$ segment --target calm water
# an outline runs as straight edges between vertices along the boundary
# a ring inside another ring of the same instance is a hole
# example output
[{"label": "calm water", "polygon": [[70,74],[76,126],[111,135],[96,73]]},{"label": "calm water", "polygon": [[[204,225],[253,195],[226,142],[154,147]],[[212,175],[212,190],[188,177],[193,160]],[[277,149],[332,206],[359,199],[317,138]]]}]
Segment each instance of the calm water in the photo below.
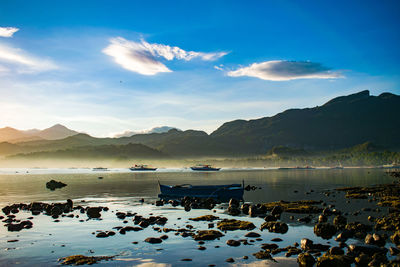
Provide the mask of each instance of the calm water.
[{"label": "calm water", "polygon": [[[2,169],[0,173],[0,207],[14,203],[27,203],[35,201],[54,202],[72,199],[75,204],[91,206],[107,206],[111,210],[107,212],[102,212],[102,220],[88,220],[81,223],[78,218],[62,218],[57,224],[50,216],[38,215],[31,221],[35,224],[32,229],[25,229],[20,232],[8,232],[5,227],[0,226],[0,266],[19,264],[23,266],[48,266],[57,265],[58,258],[76,254],[93,255],[117,255],[116,260],[100,263],[114,266],[153,265],[161,264],[187,266],[188,262],[179,261],[184,258],[192,258],[191,266],[205,266],[209,264],[226,265],[225,259],[232,257],[236,260],[236,264],[243,264],[256,260],[251,255],[259,250],[261,243],[270,243],[270,238],[279,237],[283,239],[278,246],[283,247],[300,241],[304,237],[308,237],[316,242],[335,244],[333,240],[322,240],[313,234],[313,224],[303,225],[284,217],[289,223],[289,232],[284,235],[255,230],[262,234],[263,241],[257,241],[251,246],[228,247],[225,241],[229,239],[242,239],[247,231],[231,231],[219,240],[209,241],[204,245],[207,249],[203,251],[198,250],[198,243],[189,237],[185,238],[168,233],[169,238],[161,244],[154,245],[143,242],[146,237],[163,235],[149,227],[139,232],[129,232],[125,235],[118,234],[104,239],[96,238],[92,233],[98,230],[110,230],[117,226],[133,225],[131,219],[126,225],[114,215],[115,211],[131,211],[147,217],[151,214],[165,216],[169,219],[165,227],[176,228],[191,224],[198,230],[208,228],[206,223],[189,221],[188,218],[213,213],[213,211],[201,210],[183,211],[181,207],[174,208],[168,205],[161,207],[151,206],[159,192],[157,182],[165,184],[223,184],[244,182],[262,188],[255,191],[245,192],[244,198],[246,202],[256,203],[283,200],[319,199],[333,203],[343,211],[350,211],[373,205],[364,200],[356,200],[349,206],[339,192],[326,198],[323,191],[343,186],[358,186],[392,182],[394,179],[385,174],[383,170],[369,169],[318,170],[225,170],[210,173],[194,172],[183,169],[170,170],[166,169],[155,172],[127,172],[123,170],[116,170],[108,172],[94,172],[90,170],[41,170],[37,169],[23,170]],[[52,179],[62,181],[69,186],[53,191],[45,189],[45,183]],[[229,218],[222,206],[216,207],[215,214],[223,218]],[[263,218],[254,218],[241,217],[252,222],[258,227],[263,223]],[[15,215],[20,219],[31,217],[30,213],[21,212]],[[295,257],[284,264],[296,266]],[[83,219],[87,219],[86,215],[75,211]],[[140,198],[146,199],[144,205],[139,202]],[[249,256],[249,260],[241,260],[244,255]],[[13,239],[19,239],[14,243],[6,242]],[[358,219],[364,219],[362,213]],[[139,242],[136,246],[133,241]]]}]

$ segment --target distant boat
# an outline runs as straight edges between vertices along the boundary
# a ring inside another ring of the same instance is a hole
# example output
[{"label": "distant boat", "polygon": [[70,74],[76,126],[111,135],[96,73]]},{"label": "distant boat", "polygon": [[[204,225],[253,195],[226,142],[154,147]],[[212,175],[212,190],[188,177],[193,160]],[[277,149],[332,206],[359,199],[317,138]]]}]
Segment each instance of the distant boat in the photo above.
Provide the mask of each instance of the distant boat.
[{"label": "distant boat", "polygon": [[279,170],[304,170],[315,169],[314,167],[308,166],[298,166],[294,167],[281,167],[277,169]]},{"label": "distant boat", "polygon": [[100,167],[96,167],[91,170],[93,171],[108,171],[108,168]]},{"label": "distant boat", "polygon": [[308,166],[301,167],[303,166],[297,166],[296,169],[307,170],[311,169],[315,169],[316,168],[306,165]]},{"label": "distant boat", "polygon": [[193,171],[219,171],[220,169],[221,168],[217,168],[210,166],[212,165],[198,165],[190,167]]},{"label": "distant boat", "polygon": [[206,198],[213,198],[218,199],[224,201],[234,198],[239,200],[243,200],[244,189],[243,185],[239,184],[217,185],[199,185],[195,186],[190,184],[174,185],[175,186],[166,185],[159,184],[161,194],[159,194],[159,198],[166,198],[179,199],[187,196],[191,197]]},{"label": "distant boat", "polygon": [[136,165],[136,164],[130,168],[128,168],[132,171],[154,171],[158,169],[156,168],[152,168],[147,166],[149,165]]}]

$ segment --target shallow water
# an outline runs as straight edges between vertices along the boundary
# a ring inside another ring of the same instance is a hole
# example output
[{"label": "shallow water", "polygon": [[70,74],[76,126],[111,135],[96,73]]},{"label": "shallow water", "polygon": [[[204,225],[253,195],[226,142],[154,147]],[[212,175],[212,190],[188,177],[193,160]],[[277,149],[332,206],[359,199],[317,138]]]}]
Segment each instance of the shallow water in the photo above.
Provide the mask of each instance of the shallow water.
[{"label": "shallow water", "polygon": [[[128,232],[124,235],[117,234],[107,238],[97,238],[92,233],[99,229],[105,231],[117,226],[133,225],[130,217],[126,225],[114,215],[115,211],[126,211],[135,212],[146,217],[150,214],[167,216],[168,221],[165,227],[172,228],[184,227],[189,223],[197,229],[208,229],[208,223],[190,221],[189,218],[214,213],[208,210],[193,210],[187,213],[180,207],[173,208],[170,204],[159,208],[151,204],[156,199],[159,192],[158,181],[163,184],[226,184],[242,182],[262,188],[245,193],[244,198],[246,202],[256,203],[285,200],[320,199],[334,203],[343,211],[352,211],[375,205],[364,200],[353,200],[350,206],[339,192],[326,197],[323,193],[328,190],[344,186],[358,186],[393,182],[392,178],[379,169],[309,170],[253,170],[227,169],[217,172],[193,172],[186,169],[166,169],[153,172],[130,172],[120,169],[103,172],[94,172],[89,169],[1,169],[0,174],[0,207],[14,203],[29,203],[35,201],[54,202],[72,199],[76,205],[91,206],[106,206],[111,209],[107,212],[102,212],[101,220],[88,220],[85,214],[73,211],[82,218],[60,218],[60,222],[55,222],[50,216],[41,215],[33,217],[33,229],[24,229],[19,232],[8,232],[5,227],[0,226],[0,265],[4,266],[17,264],[27,266],[57,265],[58,258],[76,254],[95,256],[104,255],[118,255],[115,260],[99,263],[115,266],[129,266],[143,264],[165,263],[174,266],[187,266],[188,262],[180,261],[184,258],[194,259],[189,264],[195,266],[204,266],[209,264],[226,265],[225,259],[232,257],[237,263],[242,264],[257,260],[251,255],[260,249],[261,243],[271,243],[271,238],[278,237],[283,239],[279,246],[284,247],[300,241],[302,237],[307,237],[318,243],[337,243],[332,240],[323,240],[313,234],[313,224],[299,224],[294,220],[290,221],[287,214],[282,218],[289,223],[289,232],[283,235],[265,231],[253,230],[262,234],[262,241],[256,241],[249,246],[229,247],[225,244],[227,239],[243,239],[246,231],[229,231],[220,240],[208,241],[203,245],[208,249],[202,251],[198,250],[198,244],[190,237],[185,238],[168,233],[169,238],[160,244],[149,244],[142,241],[147,237],[163,235],[149,227],[139,232]],[[52,179],[69,184],[64,188],[53,191],[46,189],[45,183]],[[223,205],[215,208],[215,214],[222,218],[232,218],[224,212]],[[241,217],[241,219],[251,221],[258,227],[264,222],[262,218]],[[30,217],[31,213],[19,212],[17,218],[22,219]],[[285,264],[296,266],[295,261],[288,260]],[[362,213],[356,220],[366,220]],[[243,255],[250,256],[248,261],[242,259]],[[144,205],[139,202],[140,198],[146,199]],[[6,242],[13,239],[20,240],[14,243]],[[295,214],[295,219],[303,216]],[[136,246],[133,241],[139,242]]]}]

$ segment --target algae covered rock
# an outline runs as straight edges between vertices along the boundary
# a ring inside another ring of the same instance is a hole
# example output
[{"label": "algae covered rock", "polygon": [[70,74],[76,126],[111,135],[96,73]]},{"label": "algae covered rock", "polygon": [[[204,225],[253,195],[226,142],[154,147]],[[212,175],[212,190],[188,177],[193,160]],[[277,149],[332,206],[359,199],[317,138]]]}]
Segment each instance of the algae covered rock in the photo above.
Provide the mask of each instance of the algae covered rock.
[{"label": "algae covered rock", "polygon": [[234,219],[225,219],[220,222],[217,223],[217,228],[223,231],[232,230],[252,230],[255,228],[256,228],[254,224],[250,222],[246,221],[242,221]]},{"label": "algae covered rock", "polygon": [[61,261],[61,264],[64,265],[91,265],[97,263],[98,261],[105,260],[109,260],[115,257],[113,256],[96,256],[98,257],[92,256],[77,255],[74,255],[62,258],[61,258],[57,261]]},{"label": "algae covered rock", "polygon": [[399,246],[400,244],[400,231],[396,231],[391,237],[391,241],[396,245]]},{"label": "algae covered rock", "polygon": [[307,253],[302,253],[298,255],[297,261],[300,267],[312,267],[315,263],[316,262],[314,258],[311,254]]},{"label": "algae covered rock", "polygon": [[316,235],[325,239],[329,239],[334,235],[336,234],[336,227],[333,225],[329,223],[317,223],[314,227],[314,232]]},{"label": "algae covered rock", "polygon": [[223,236],[224,236],[220,231],[214,230],[200,230],[193,236],[194,240],[214,240]]},{"label": "algae covered rock", "polygon": [[283,234],[287,232],[288,230],[288,226],[286,223],[282,222],[276,222],[270,221],[272,222],[266,222],[262,224],[260,229],[262,230],[264,229],[268,229],[269,232],[279,233]]},{"label": "algae covered rock", "polygon": [[339,267],[337,266],[346,267],[350,267],[352,262],[350,258],[345,256],[346,255],[326,255],[326,254],[321,257],[317,259],[317,267]]},{"label": "algae covered rock", "polygon": [[211,221],[218,220],[219,218],[219,217],[212,215],[203,215],[205,216],[201,216],[194,218],[189,218],[189,220],[196,221]]}]

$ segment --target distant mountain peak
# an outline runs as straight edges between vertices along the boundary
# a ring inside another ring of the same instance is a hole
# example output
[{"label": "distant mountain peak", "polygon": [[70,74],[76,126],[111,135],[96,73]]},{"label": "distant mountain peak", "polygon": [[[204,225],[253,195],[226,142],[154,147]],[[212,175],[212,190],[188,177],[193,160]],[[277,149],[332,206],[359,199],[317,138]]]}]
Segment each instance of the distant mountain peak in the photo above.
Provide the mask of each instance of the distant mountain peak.
[{"label": "distant mountain peak", "polygon": [[116,134],[115,133],[114,138],[126,137],[130,137],[137,134],[143,134],[160,133],[164,133],[168,132],[172,130],[181,131],[181,130],[174,127],[166,126],[157,126],[159,127],[154,127],[150,129],[146,130],[138,131],[130,131],[128,130],[122,133]]}]

